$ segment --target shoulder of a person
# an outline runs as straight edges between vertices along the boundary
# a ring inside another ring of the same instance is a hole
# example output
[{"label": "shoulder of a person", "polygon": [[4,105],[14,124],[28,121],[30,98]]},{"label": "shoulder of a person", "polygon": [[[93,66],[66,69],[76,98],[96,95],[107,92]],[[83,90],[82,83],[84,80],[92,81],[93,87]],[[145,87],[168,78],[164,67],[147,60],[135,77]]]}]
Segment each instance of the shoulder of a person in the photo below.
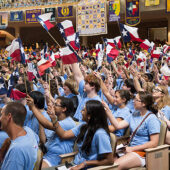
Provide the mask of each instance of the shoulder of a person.
[{"label": "shoulder of a person", "polygon": [[170,106],[167,105],[161,109],[162,111],[166,110],[170,111]]},{"label": "shoulder of a person", "polygon": [[75,123],[75,121],[69,116],[64,119],[59,121],[60,124],[71,123]]},{"label": "shoulder of a person", "polygon": [[155,114],[151,113],[147,118],[146,120],[148,121],[152,121],[156,120],[160,121],[159,120]]},{"label": "shoulder of a person", "polygon": [[[105,129],[101,128],[97,129],[97,131],[95,132],[95,136],[98,136],[96,135],[100,136],[101,134],[104,135],[104,134],[108,135]],[[101,135],[101,137],[102,137],[102,136]]]}]

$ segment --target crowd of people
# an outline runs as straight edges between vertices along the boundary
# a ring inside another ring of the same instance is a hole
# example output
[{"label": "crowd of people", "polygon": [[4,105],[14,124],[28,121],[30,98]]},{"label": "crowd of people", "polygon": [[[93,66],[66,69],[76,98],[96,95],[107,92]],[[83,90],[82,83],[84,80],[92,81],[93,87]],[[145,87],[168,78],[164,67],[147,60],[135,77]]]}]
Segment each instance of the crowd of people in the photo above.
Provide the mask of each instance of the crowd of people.
[{"label": "crowd of people", "polygon": [[[119,170],[142,166],[146,165],[144,149],[153,148],[158,145],[161,120],[165,121],[169,130],[170,128],[170,76],[169,74],[170,58],[168,49],[160,59],[152,58],[149,52],[141,48],[136,44],[133,42],[126,44],[126,48],[131,48],[135,52],[133,58],[126,58],[128,52],[123,48],[119,50],[119,55],[111,63],[107,62],[107,57],[104,53],[102,67],[98,68],[98,52],[94,49],[88,49],[82,48],[78,53],[83,62],[63,65],[61,58],[56,57],[56,65],[47,69],[41,76],[36,73],[31,81],[28,80],[28,64],[22,64],[12,60],[4,50],[2,50],[0,61],[0,102],[1,114],[0,121],[1,125],[0,138],[0,161],[2,170],[21,169],[33,169],[37,158],[37,151],[39,147],[43,152],[42,168],[57,166],[61,164],[61,159],[58,155],[73,152],[75,142],[79,150],[71,164],[71,170],[84,169],[91,167],[103,165],[111,165],[117,162]],[[110,136],[110,133],[114,133],[118,137],[123,136],[128,128],[130,129],[131,138],[125,149],[124,155],[113,155]],[[37,63],[41,58],[41,49],[31,49],[25,48],[25,52],[28,57],[28,61],[34,64],[36,69]],[[136,60],[137,56],[142,51],[146,56],[146,60],[142,61],[144,64]],[[58,49],[55,45],[48,49],[48,55],[52,52],[56,53]],[[170,145],[170,132],[168,129],[165,143]]]}]

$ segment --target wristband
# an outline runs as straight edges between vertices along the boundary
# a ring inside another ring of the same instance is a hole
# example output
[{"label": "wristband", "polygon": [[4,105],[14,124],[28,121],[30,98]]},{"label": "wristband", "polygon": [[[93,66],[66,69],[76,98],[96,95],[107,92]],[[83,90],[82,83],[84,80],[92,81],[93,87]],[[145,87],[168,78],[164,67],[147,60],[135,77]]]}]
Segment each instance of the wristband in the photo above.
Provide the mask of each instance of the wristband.
[{"label": "wristband", "polygon": [[56,117],[55,121],[52,121],[53,127],[58,121],[58,117]]}]

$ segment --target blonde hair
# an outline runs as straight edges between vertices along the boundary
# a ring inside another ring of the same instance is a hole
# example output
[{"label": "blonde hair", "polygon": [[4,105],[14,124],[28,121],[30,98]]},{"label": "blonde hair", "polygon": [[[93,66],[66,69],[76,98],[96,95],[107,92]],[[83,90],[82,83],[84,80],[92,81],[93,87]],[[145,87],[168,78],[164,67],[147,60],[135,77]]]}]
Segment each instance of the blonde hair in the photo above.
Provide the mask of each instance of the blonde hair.
[{"label": "blonde hair", "polygon": [[146,87],[145,91],[149,93],[152,93],[154,88],[155,88],[155,86],[153,82],[146,82]]},{"label": "blonde hair", "polygon": [[168,90],[169,89],[165,86],[159,85],[158,86],[161,90],[164,95],[161,97],[161,99],[157,104],[158,109],[161,109],[167,105],[170,106],[170,96]]},{"label": "blonde hair", "polygon": [[64,84],[64,85],[68,87],[73,94],[78,95],[78,90],[76,81],[72,79],[67,79]]}]

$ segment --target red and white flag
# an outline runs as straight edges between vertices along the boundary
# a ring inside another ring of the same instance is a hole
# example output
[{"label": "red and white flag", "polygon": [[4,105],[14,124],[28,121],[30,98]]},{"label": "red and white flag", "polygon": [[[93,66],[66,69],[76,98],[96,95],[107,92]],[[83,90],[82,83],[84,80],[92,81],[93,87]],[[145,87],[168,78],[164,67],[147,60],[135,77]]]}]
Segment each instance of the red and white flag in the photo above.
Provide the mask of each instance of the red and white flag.
[{"label": "red and white flag", "polygon": [[151,46],[151,44],[146,38],[140,45],[140,47],[144,49],[144,50],[148,50]]},{"label": "red and white flag", "polygon": [[106,54],[110,57],[114,59],[117,58],[118,54],[119,56],[119,51],[109,44],[108,44],[106,48]]},{"label": "red and white flag", "polygon": [[154,58],[160,59],[159,58],[161,54],[161,51],[157,49],[158,50],[154,50],[151,54],[151,57]]},{"label": "red and white flag", "polygon": [[109,44],[114,47],[118,47],[119,49],[123,46],[122,45],[120,40],[121,36],[118,36],[113,39],[105,39],[105,41],[107,45]]},{"label": "red and white flag", "polygon": [[49,61],[51,60],[47,60],[43,58],[37,63],[37,64],[39,71],[40,75],[43,75],[45,70],[52,66],[51,62]]},{"label": "red and white flag", "polygon": [[75,50],[78,50],[80,48],[79,39],[79,33],[75,33],[74,28],[72,22],[73,21],[67,20],[64,21],[60,23],[57,23],[57,25],[61,34],[64,39],[67,45],[69,43],[71,47]]},{"label": "red and white flag", "polygon": [[67,46],[65,47],[60,49],[60,54],[63,64],[71,64],[79,62],[78,56],[76,56],[76,54]]},{"label": "red and white flag", "polygon": [[50,13],[46,13],[38,16],[37,19],[41,25],[45,28],[47,32],[53,27],[54,27],[54,25],[50,23],[50,20],[53,13],[51,11]]}]

